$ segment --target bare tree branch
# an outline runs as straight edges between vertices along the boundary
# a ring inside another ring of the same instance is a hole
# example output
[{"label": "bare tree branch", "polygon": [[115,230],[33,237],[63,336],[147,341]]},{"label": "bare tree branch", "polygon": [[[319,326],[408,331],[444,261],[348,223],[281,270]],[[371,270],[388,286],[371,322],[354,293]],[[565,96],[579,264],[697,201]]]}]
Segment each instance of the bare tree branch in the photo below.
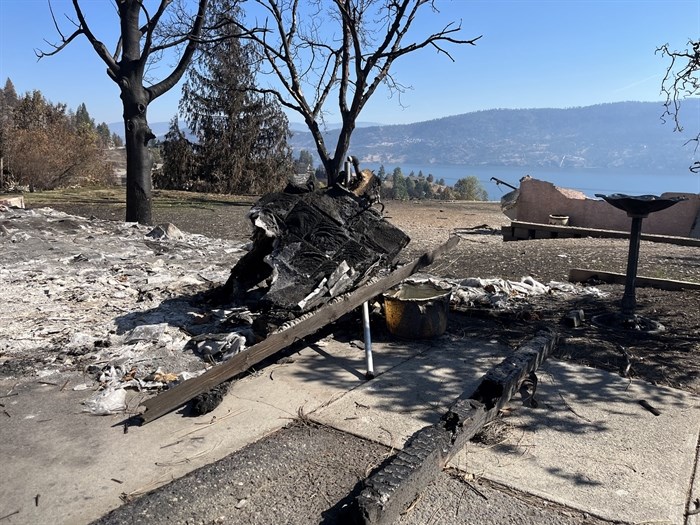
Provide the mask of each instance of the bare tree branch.
[{"label": "bare tree branch", "polygon": [[[660,53],[662,57],[667,57],[671,60],[662,80],[661,89],[661,94],[665,96],[664,111],[661,117],[665,123],[668,117],[674,124],[674,131],[679,132],[684,131],[680,119],[680,113],[682,100],[700,94],[700,40],[688,40],[687,49],[680,51],[672,51],[667,43],[657,48],[656,53]],[[695,137],[688,140],[685,144],[695,142],[694,152],[697,153],[700,143],[700,130]],[[689,168],[692,173],[700,173],[700,161],[695,161]]]},{"label": "bare tree branch", "polygon": [[[261,59],[275,80],[269,86],[257,91],[273,94],[282,105],[300,114],[308,126],[316,143],[318,153],[331,181],[341,168],[357,118],[369,99],[384,82],[391,93],[404,93],[406,88],[389,74],[395,60],[425,48],[431,47],[454,62],[449,47],[456,45],[475,45],[479,38],[460,39],[461,23],[452,22],[425,37],[409,42],[404,42],[422,8],[437,10],[434,2],[427,0],[336,0],[332,2],[313,0],[253,0],[268,16],[263,25],[256,23],[241,23],[240,28],[244,33],[243,38],[254,42],[260,47]],[[334,151],[328,152],[319,126],[328,110],[329,95],[337,95],[337,108],[343,122]]]},{"label": "bare tree branch", "polygon": [[[199,39],[205,19],[208,0],[199,0],[198,10],[191,30],[188,34],[188,43],[180,58],[178,63],[170,75],[163,80],[148,89],[151,94],[151,101],[170,89],[178,82],[184,73],[199,43]],[[162,0],[165,2],[170,0]]]},{"label": "bare tree branch", "polygon": [[73,5],[82,31],[95,50],[98,56],[104,61],[107,66],[110,77],[114,79],[118,73],[119,67],[108,51],[104,44],[95,37],[85,19],[79,4],[79,0],[73,0]]},{"label": "bare tree branch", "polygon": [[35,54],[38,59],[49,56],[55,55],[61,51],[77,37],[81,35],[85,36],[91,44],[100,58],[104,61],[107,66],[110,77],[115,79],[118,69],[115,59],[109,54],[104,44],[96,38],[85,21],[84,17],[79,5],[78,0],[73,0],[73,4],[79,24],[69,19],[77,28],[72,34],[66,37],[61,30],[56,20],[50,0],[48,1],[49,7],[54,25],[60,37],[60,44],[53,44],[46,40],[44,41],[54,49],[50,52],[46,52],[39,50],[35,50]]}]

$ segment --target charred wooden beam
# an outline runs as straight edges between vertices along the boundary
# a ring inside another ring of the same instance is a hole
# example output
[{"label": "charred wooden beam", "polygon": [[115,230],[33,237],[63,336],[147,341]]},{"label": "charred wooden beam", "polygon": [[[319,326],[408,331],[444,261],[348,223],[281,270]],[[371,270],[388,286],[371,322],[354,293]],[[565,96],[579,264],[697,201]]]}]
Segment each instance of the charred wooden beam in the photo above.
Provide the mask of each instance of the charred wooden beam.
[{"label": "charred wooden beam", "polygon": [[[570,269],[568,278],[570,282],[585,282],[592,279],[610,284],[620,284],[624,285],[626,281],[626,275],[621,273],[603,271],[599,270],[581,269],[576,268]],[[638,287],[653,287],[665,290],[673,291],[691,289],[700,289],[700,283],[667,279],[638,276],[635,277],[635,285]]]},{"label": "charred wooden beam", "polygon": [[[580,238],[584,237],[629,239],[630,232],[573,226],[563,226],[517,221],[513,221],[508,225],[501,228],[504,241],[512,241],[538,239],[561,238]],[[700,239],[696,238],[642,233],[641,240],[654,242],[675,244],[683,246],[700,246]]]},{"label": "charred wooden beam", "polygon": [[288,328],[272,334],[264,340],[237,354],[227,361],[213,367],[200,376],[181,383],[153,398],[147,400],[143,403],[144,411],[139,417],[141,424],[148,423],[174,410],[196,396],[243,372],[264,359],[285,348],[299,339],[310,335],[376,296],[391,288],[419,270],[431,264],[437,258],[457,245],[460,239],[455,236],[431,252],[427,252],[417,259],[395,270],[386,276],[363,286],[351,292],[336,298],[326,305],[301,317]]},{"label": "charred wooden beam", "polygon": [[364,489],[356,500],[360,523],[377,525],[395,523],[399,516],[451,459],[485,424],[496,417],[500,409],[507,403],[523,381],[530,375],[553,350],[557,342],[557,334],[551,331],[542,331],[485,375],[478,387],[471,395],[462,395],[442,417],[439,423],[419,430],[408,440],[405,447],[383,468],[367,479]]}]

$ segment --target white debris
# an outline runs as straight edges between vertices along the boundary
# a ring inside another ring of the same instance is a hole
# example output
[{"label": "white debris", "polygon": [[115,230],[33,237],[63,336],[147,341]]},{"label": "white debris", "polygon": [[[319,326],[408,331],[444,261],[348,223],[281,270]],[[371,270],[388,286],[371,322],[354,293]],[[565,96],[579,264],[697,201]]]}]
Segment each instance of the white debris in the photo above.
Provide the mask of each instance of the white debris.
[{"label": "white debris", "polygon": [[[0,208],[0,223],[4,228],[0,237],[0,305],[0,377],[42,377],[69,372],[85,372],[86,376],[81,384],[74,387],[75,391],[91,390],[99,385],[104,393],[90,402],[89,411],[113,410],[126,387],[135,389],[164,388],[189,375],[201,373],[203,361],[187,344],[192,334],[224,331],[225,318],[205,315],[210,308],[203,302],[192,301],[194,294],[205,291],[211,286],[225,283],[234,264],[243,252],[241,242],[185,233],[162,224],[163,236],[146,236],[154,229],[134,223],[83,218],[46,208],[29,210]],[[161,380],[149,379],[159,367]],[[112,403],[107,408],[98,406],[98,401]],[[224,351],[236,350],[233,344]]]},{"label": "white debris", "polygon": [[142,325],[136,327],[126,334],[124,341],[126,344],[130,344],[142,341],[158,342],[163,336],[167,328],[167,323],[159,323],[161,324],[149,325]]},{"label": "white debris", "polygon": [[582,286],[578,284],[563,282],[551,281],[547,286],[552,290],[575,295],[590,295],[596,297],[607,297],[609,294],[600,290],[599,288],[591,286]]},{"label": "white debris", "polygon": [[201,370],[194,372],[189,372],[185,371],[180,373],[179,376],[179,380],[181,381],[185,381],[190,379],[195,378],[203,374],[208,369],[201,369]]},{"label": "white debris", "polygon": [[234,331],[234,332],[215,334],[206,334],[192,339],[196,343],[197,352],[204,356],[220,358],[225,360],[242,351],[246,345],[246,337],[241,333]]},{"label": "white debris", "polygon": [[94,415],[108,415],[126,411],[126,391],[122,388],[111,388],[99,392],[89,399],[83,402],[85,407],[83,411],[88,412]]},{"label": "white debris", "polygon": [[483,305],[501,309],[509,307],[512,300],[523,299],[530,297],[558,292],[576,295],[592,295],[603,298],[606,294],[598,289],[569,283],[551,282],[546,285],[539,282],[530,276],[526,276],[519,281],[514,281],[496,278],[492,279],[468,278],[455,282],[455,287],[452,298],[452,303],[472,306]]}]

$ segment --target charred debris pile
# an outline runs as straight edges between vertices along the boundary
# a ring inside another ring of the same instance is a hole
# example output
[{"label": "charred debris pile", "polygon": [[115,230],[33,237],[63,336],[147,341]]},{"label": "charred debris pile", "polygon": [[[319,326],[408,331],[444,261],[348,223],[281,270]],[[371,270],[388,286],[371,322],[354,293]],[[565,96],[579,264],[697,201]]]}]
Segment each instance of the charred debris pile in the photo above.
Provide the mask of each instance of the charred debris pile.
[{"label": "charred debris pile", "polygon": [[234,304],[240,315],[234,316],[252,329],[257,338],[263,338],[283,324],[311,311],[344,293],[361,286],[394,264],[400,251],[411,241],[405,233],[384,219],[367,194],[367,185],[360,181],[353,190],[339,185],[321,190],[291,183],[282,191],[264,196],[251,208],[249,215],[253,228],[251,249],[235,265],[228,280],[217,295],[219,300]]}]

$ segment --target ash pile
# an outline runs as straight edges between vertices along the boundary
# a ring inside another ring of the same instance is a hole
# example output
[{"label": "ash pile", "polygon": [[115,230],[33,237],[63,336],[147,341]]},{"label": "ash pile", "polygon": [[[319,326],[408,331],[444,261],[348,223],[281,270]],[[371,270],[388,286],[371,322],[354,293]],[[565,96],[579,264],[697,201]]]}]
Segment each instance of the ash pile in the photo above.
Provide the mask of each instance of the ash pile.
[{"label": "ash pile", "polygon": [[304,184],[290,183],[284,191],[265,195],[250,209],[249,216],[253,226],[252,247],[235,265],[228,280],[221,290],[220,298],[248,308],[255,320],[254,328],[256,335],[264,337],[282,324],[300,316],[352,289],[360,287],[382,271],[392,266],[400,252],[411,241],[405,233],[388,222],[373,205],[369,192],[374,175],[365,170],[348,189],[340,185],[318,191]]}]

